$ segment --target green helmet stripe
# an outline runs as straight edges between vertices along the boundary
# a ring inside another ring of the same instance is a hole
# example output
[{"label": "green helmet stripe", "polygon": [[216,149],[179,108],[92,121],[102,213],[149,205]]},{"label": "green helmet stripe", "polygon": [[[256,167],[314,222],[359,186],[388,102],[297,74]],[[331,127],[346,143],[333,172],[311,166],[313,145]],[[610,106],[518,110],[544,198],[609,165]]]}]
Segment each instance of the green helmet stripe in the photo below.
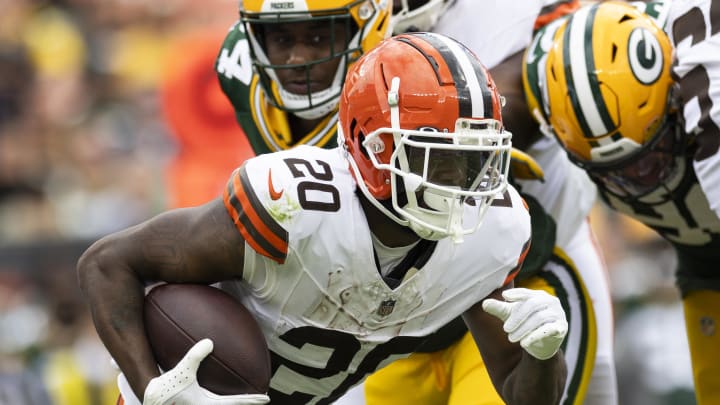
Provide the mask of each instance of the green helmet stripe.
[{"label": "green helmet stripe", "polygon": [[592,30],[595,16],[599,3],[587,8],[581,9],[572,16],[563,35],[563,55],[565,74],[569,97],[580,127],[586,136],[593,137],[606,134],[614,129],[615,125],[609,113],[600,89],[600,84],[597,79],[592,42]]}]

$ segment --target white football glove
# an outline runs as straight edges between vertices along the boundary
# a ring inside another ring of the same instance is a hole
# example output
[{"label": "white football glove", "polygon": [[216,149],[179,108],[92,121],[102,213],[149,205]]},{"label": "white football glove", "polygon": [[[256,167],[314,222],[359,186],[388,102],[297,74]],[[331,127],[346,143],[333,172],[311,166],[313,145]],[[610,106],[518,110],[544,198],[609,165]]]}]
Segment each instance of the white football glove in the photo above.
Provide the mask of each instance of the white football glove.
[{"label": "white football glove", "polygon": [[[256,405],[266,404],[271,400],[266,394],[222,395],[215,394],[200,386],[197,381],[197,370],[201,362],[213,349],[213,342],[209,339],[203,339],[193,346],[174,368],[151,380],[146,387],[142,405]],[[140,404],[130,388],[125,377],[122,373],[118,376],[118,385],[126,405],[136,405]]]},{"label": "white football glove", "polygon": [[504,321],[503,328],[511,342],[518,342],[530,354],[537,359],[544,360],[551,358],[557,353],[568,331],[568,325],[565,313],[558,298],[540,290],[534,290],[523,288],[512,288],[502,292],[502,296],[506,301],[487,299],[481,303],[484,311]]}]

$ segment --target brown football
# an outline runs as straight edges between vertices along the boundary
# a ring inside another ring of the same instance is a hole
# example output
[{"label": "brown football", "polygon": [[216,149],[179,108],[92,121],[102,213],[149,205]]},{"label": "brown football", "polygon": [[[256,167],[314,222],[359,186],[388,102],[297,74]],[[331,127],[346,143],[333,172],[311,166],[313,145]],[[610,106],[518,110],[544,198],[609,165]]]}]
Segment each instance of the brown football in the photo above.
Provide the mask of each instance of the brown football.
[{"label": "brown football", "polygon": [[253,315],[236,299],[223,291],[210,286],[197,284],[165,284],[153,288],[145,297],[144,313],[146,333],[158,363],[164,371],[174,367],[193,345],[204,338],[211,338],[214,344],[213,350],[202,362],[198,370],[198,381],[201,386],[217,394],[223,395],[267,393],[271,375],[270,356],[265,339]]}]

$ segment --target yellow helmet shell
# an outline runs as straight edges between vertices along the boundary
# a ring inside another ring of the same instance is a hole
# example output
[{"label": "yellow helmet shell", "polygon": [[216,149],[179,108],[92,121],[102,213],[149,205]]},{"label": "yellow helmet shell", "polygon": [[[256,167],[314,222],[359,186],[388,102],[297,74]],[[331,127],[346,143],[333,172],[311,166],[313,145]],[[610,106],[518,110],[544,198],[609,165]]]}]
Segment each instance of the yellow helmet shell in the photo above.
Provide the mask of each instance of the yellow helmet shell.
[{"label": "yellow helmet shell", "polygon": [[296,19],[299,13],[308,12],[308,20],[312,18],[313,14],[340,13],[349,11],[359,30],[362,34],[360,42],[362,50],[366,52],[373,48],[381,41],[390,35],[390,18],[392,11],[392,0],[242,0],[240,4],[241,9],[247,13],[275,13],[279,15],[286,14]]},{"label": "yellow helmet shell", "polygon": [[589,165],[610,163],[626,158],[640,149],[654,137],[663,122],[668,111],[670,88],[672,84],[670,73],[672,46],[665,32],[649,17],[627,3],[608,1],[582,7],[564,22],[556,32],[546,60],[546,81],[550,124],[558,139],[575,160]]}]

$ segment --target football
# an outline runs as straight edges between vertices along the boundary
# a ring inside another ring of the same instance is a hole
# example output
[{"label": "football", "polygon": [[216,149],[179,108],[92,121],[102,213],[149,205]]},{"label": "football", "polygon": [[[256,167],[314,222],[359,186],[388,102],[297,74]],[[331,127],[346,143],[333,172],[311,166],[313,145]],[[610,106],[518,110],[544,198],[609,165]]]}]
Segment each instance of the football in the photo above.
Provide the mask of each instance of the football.
[{"label": "football", "polygon": [[194,344],[204,338],[211,338],[214,344],[213,350],[200,364],[197,375],[199,384],[214,393],[224,395],[267,393],[271,375],[270,357],[265,339],[253,315],[237,300],[220,289],[198,284],[164,284],[151,289],[145,298],[144,319],[147,336],[158,363],[164,371],[174,367]]}]

